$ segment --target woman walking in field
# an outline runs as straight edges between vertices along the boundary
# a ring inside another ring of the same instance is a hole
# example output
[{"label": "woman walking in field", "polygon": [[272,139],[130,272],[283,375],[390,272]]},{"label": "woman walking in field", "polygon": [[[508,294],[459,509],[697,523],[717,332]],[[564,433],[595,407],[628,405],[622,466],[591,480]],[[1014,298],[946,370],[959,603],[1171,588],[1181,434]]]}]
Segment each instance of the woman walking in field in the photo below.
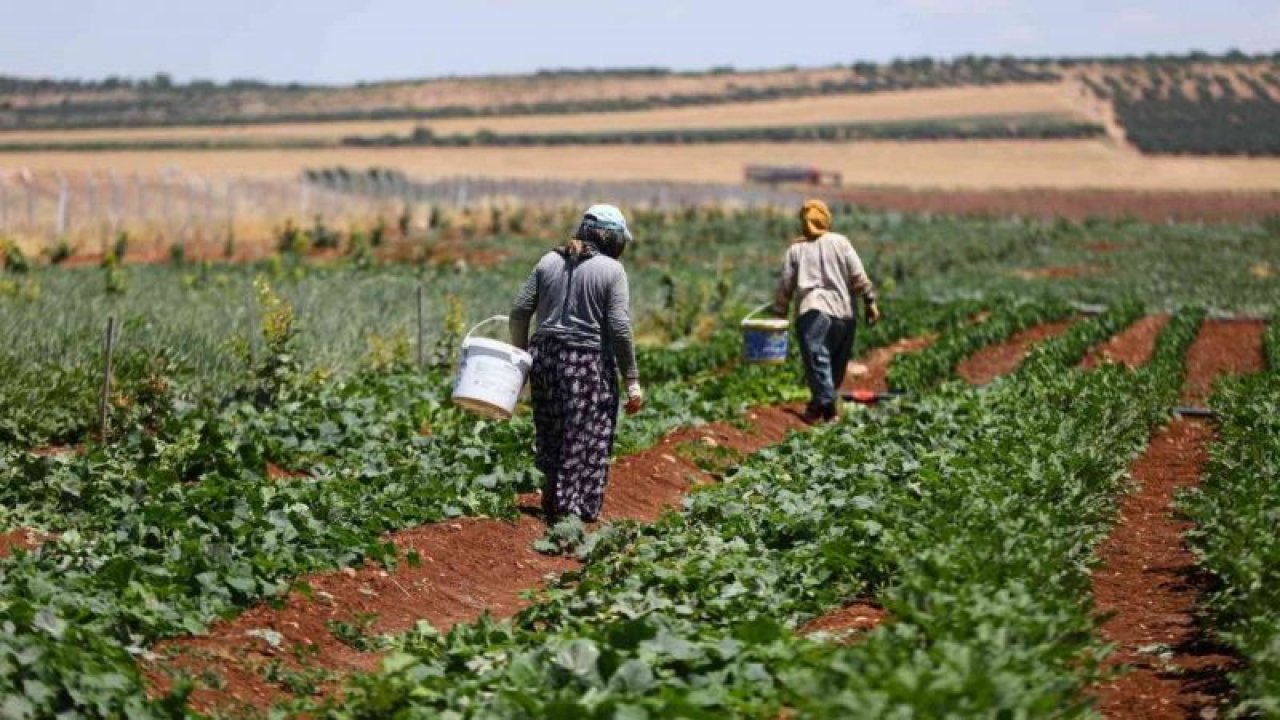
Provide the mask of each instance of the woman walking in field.
[{"label": "woman walking in field", "polygon": [[808,200],[800,211],[802,234],[788,249],[775,296],[774,313],[786,317],[793,296],[797,299],[796,326],[806,378],[812,396],[803,417],[806,421],[835,420],[838,416],[838,390],[844,379],[856,332],[854,297],[863,297],[867,324],[874,325],[880,317],[873,286],[858,255],[846,237],[830,231],[832,214],[821,200]]},{"label": "woman walking in field", "polygon": [[[593,205],[586,212],[568,244],[542,256],[515,301],[509,317],[513,345],[529,349],[533,359],[531,385],[536,437],[536,466],[545,474],[541,500],[548,524],[570,514],[587,521],[598,519],[603,502],[618,411],[618,373],[626,380],[628,399],[626,409],[629,415],[641,410],[643,399],[635,357],[629,307],[628,278],[619,258],[632,238],[622,213],[612,205]],[[536,310],[537,328],[530,342],[528,325]]]}]

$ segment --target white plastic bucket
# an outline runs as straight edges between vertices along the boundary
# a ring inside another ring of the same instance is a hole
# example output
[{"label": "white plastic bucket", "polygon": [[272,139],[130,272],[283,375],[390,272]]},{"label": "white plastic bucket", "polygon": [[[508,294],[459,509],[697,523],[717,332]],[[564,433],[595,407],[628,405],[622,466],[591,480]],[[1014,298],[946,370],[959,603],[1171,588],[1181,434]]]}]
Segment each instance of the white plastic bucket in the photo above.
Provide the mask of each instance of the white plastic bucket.
[{"label": "white plastic bucket", "polygon": [[486,319],[471,329],[462,342],[460,363],[451,399],[457,405],[475,414],[492,419],[509,419],[512,415],[532,365],[532,358],[527,352],[507,343],[491,339],[470,337],[481,326],[497,320],[507,320],[507,316],[500,315]]},{"label": "white plastic bucket", "polygon": [[781,318],[755,318],[754,316],[772,304],[765,304],[752,311],[741,323],[743,338],[743,361],[750,364],[780,364],[786,362],[789,345],[789,321]]}]

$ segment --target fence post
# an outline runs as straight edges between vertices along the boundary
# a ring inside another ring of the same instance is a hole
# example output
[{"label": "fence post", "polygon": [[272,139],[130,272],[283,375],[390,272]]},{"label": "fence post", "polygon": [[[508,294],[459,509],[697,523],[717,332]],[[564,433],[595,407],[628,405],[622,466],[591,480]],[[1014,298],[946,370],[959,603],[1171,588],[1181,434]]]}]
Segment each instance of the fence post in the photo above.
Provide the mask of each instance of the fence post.
[{"label": "fence post", "polygon": [[99,403],[99,424],[101,441],[105,442],[109,432],[109,419],[108,415],[113,367],[113,354],[116,341],[116,319],[113,314],[108,320],[104,342],[105,365],[101,393]]},{"label": "fence post", "polygon": [[24,181],[26,204],[26,212],[27,218],[26,222],[29,232],[35,224],[35,191],[30,180]]},{"label": "fence post", "polygon": [[56,236],[60,238],[65,236],[67,231],[70,192],[68,183],[65,177],[60,177],[59,194],[56,215],[56,223],[55,232]]}]

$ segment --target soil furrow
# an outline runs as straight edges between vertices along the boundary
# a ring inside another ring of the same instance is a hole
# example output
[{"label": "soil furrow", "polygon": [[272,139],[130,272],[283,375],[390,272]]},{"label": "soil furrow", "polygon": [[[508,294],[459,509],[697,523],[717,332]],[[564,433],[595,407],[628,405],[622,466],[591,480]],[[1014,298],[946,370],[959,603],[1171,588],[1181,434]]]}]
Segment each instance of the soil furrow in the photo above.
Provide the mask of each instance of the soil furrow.
[{"label": "soil furrow", "polygon": [[1170,320],[1167,314],[1145,316],[1102,344],[1092,349],[1081,362],[1081,368],[1088,370],[1109,363],[1122,364],[1130,368],[1136,368],[1146,364],[1153,354],[1158,336]]},{"label": "soil furrow", "polygon": [[[273,664],[287,669],[319,669],[336,676],[375,668],[381,655],[351,648],[334,637],[334,623],[358,624],[369,634],[406,632],[422,619],[443,632],[457,623],[474,621],[485,613],[496,618],[510,617],[531,602],[527,594],[544,586],[549,578],[579,566],[574,559],[538,554],[531,545],[546,531],[537,511],[538,497],[534,494],[520,497],[521,515],[514,523],[491,519],[464,519],[405,530],[389,536],[405,557],[414,552],[417,563],[402,562],[392,570],[370,565],[305,577],[295,590],[276,602],[258,604],[235,617],[213,625],[206,634],[163,641],[154,650],[159,657],[143,667],[153,691],[170,687],[174,670],[206,679],[192,695],[191,706],[203,711],[266,707],[289,696],[285,689],[265,676]],[[650,449],[618,460],[612,470],[603,513],[604,520],[652,521],[682,498],[695,485],[716,479],[691,459],[704,447],[736,459],[783,440],[789,431],[804,428],[799,405],[755,408],[747,413],[748,431],[723,422],[675,431]],[[922,347],[928,340],[901,341],[890,351],[874,351],[861,359],[871,377],[882,378],[893,355]],[[861,379],[851,382],[856,389],[872,389]]]},{"label": "soil furrow", "polygon": [[[1144,365],[1153,354],[1156,337],[1170,319],[1166,314],[1143,318],[1102,344],[1093,349],[1081,364],[1084,369],[1091,369],[1104,362],[1119,362],[1134,368]],[[889,619],[890,614],[872,599],[863,598],[815,617],[799,628],[798,632],[805,634],[821,632],[830,634],[839,642],[848,644],[859,636]],[[929,336],[927,343],[925,337],[902,342],[918,343],[914,349],[927,346],[934,336]]]},{"label": "soil furrow", "polygon": [[[1195,420],[1176,420],[1155,433],[1147,450],[1131,467],[1135,489],[1121,500],[1117,525],[1096,551],[1101,562],[1092,575],[1093,593],[1099,617],[1106,618],[1101,627],[1102,637],[1117,648],[1107,662],[1111,668],[1127,667],[1129,671],[1093,690],[1100,710],[1108,717],[1156,719],[1217,716],[1230,695],[1226,677],[1238,660],[1214,642],[1202,624],[1201,605],[1207,582],[1183,537],[1193,525],[1179,518],[1173,505],[1177,492],[1196,485],[1215,434],[1211,424]],[[1222,374],[1253,372],[1262,369],[1261,324],[1206,322],[1188,354],[1185,399],[1200,402],[1216,378]]]},{"label": "soil furrow", "polygon": [[1219,375],[1255,372],[1262,369],[1262,340],[1266,323],[1255,320],[1233,321],[1229,320],[1205,321],[1200,330],[1200,335],[1187,355],[1187,376],[1182,399],[1186,404],[1202,404],[1207,401],[1211,393],[1213,383]]},{"label": "soil furrow", "polygon": [[862,359],[850,363],[845,380],[840,389],[843,392],[866,391],[881,393],[889,391],[887,380],[888,369],[893,358],[902,353],[916,352],[933,344],[938,338],[937,333],[900,340],[888,346],[872,350]]},{"label": "soil furrow", "polygon": [[1016,369],[1035,344],[1062,334],[1076,322],[1074,318],[1035,326],[1017,333],[1004,341],[981,349],[963,360],[956,368],[956,375],[972,385],[984,385]]}]

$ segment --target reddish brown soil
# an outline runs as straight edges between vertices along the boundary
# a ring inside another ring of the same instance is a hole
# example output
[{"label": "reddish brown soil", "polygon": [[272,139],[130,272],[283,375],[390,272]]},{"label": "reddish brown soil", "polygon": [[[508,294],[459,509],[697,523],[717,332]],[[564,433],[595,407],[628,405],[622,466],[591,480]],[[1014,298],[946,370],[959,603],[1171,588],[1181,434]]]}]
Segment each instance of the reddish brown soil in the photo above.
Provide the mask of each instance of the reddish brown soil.
[{"label": "reddish brown soil", "polygon": [[1035,268],[1015,270],[1012,274],[1024,280],[1040,280],[1065,279],[1099,274],[1104,270],[1100,267],[1095,265],[1063,265],[1059,266],[1047,266]]},{"label": "reddish brown soil", "polygon": [[1221,374],[1240,374],[1260,371],[1264,366],[1262,347],[1265,325],[1264,321],[1234,321],[1208,320],[1202,325],[1198,338],[1187,353],[1187,374],[1182,400],[1189,405],[1199,405],[1207,402],[1212,390],[1213,381]]},{"label": "reddish brown soil", "polygon": [[1119,523],[1097,551],[1103,563],[1093,572],[1093,590],[1099,614],[1114,614],[1100,628],[1104,638],[1118,647],[1108,661],[1109,667],[1130,666],[1133,670],[1096,689],[1100,710],[1108,717],[1149,719],[1214,717],[1204,712],[1225,703],[1228,690],[1224,675],[1236,667],[1236,660],[1209,640],[1197,612],[1205,587],[1194,556],[1182,540],[1192,525],[1176,518],[1171,507],[1176,491],[1196,485],[1213,433],[1209,425],[1190,420],[1175,420],[1170,426],[1157,432],[1145,454],[1131,468],[1138,488],[1122,501]]},{"label": "reddish brown soil", "polygon": [[[521,497],[522,515],[512,523],[489,519],[466,519],[405,530],[387,537],[406,555],[415,551],[422,561],[415,567],[404,561],[391,571],[371,565],[303,578],[311,593],[293,591],[279,604],[259,604],[237,617],[212,626],[207,634],[164,642],[155,649],[164,659],[144,668],[154,689],[170,687],[166,671],[181,670],[197,675],[211,670],[222,678],[221,689],[203,687],[194,693],[191,704],[198,709],[263,708],[287,696],[284,690],[266,680],[262,672],[274,660],[289,668],[298,668],[293,648],[305,648],[306,668],[321,668],[339,674],[375,668],[380,655],[357,651],[338,641],[329,628],[330,621],[352,623],[363,617],[371,618],[367,633],[407,632],[421,619],[444,631],[456,623],[473,621],[486,612],[497,619],[512,616],[531,601],[521,596],[542,586],[549,577],[579,567],[574,559],[539,555],[531,546],[546,530],[537,513],[537,495]],[[799,406],[758,408],[749,413],[750,432],[720,422],[674,432],[649,450],[619,460],[614,467],[603,513],[605,519],[655,520],[665,508],[675,506],[694,484],[711,480],[680,449],[690,442],[724,448],[743,455],[782,440],[788,431],[804,427]],[[282,640],[278,649],[246,633],[266,629],[280,633]]]},{"label": "reddish brown soil", "polygon": [[266,474],[269,479],[281,480],[286,479],[294,479],[302,477],[307,477],[308,473],[302,471],[288,470],[272,462],[266,462]]},{"label": "reddish brown soil", "polygon": [[[1100,708],[1106,717],[1156,719],[1219,717],[1230,696],[1226,675],[1238,666],[1238,660],[1213,642],[1201,623],[1200,609],[1208,584],[1183,536],[1193,525],[1179,518],[1172,507],[1177,491],[1197,485],[1214,433],[1212,426],[1197,420],[1177,420],[1155,433],[1145,453],[1130,469],[1137,488],[1122,500],[1117,526],[1096,551],[1101,562],[1091,577],[1098,616],[1108,618],[1101,627],[1103,638],[1118,648],[1107,662],[1112,667],[1129,666],[1132,670],[1093,690]],[[1256,371],[1263,367],[1258,323],[1205,322],[1188,356],[1187,392],[1197,399],[1219,374]]]},{"label": "reddish brown soil", "polygon": [[1036,326],[1015,334],[1004,342],[984,348],[965,359],[957,367],[956,374],[970,384],[984,385],[999,377],[1015,370],[1036,343],[1059,335],[1066,331],[1075,321],[1070,319]]},{"label": "reddish brown soil", "polygon": [[1169,316],[1161,314],[1143,317],[1121,332],[1090,351],[1080,364],[1083,369],[1093,369],[1103,364],[1116,363],[1123,364],[1130,368],[1136,368],[1146,364],[1153,354],[1157,338],[1169,320]]},{"label": "reddish brown soil", "polygon": [[1280,192],[1207,192],[1040,189],[1004,190],[920,190],[891,188],[852,188],[833,192],[832,200],[854,203],[865,208],[906,212],[929,212],[981,216],[1019,215],[1024,217],[1081,219],[1133,217],[1154,222],[1164,222],[1169,220],[1221,222],[1255,221],[1280,213]]},{"label": "reddish brown soil", "polygon": [[0,557],[6,557],[16,549],[33,549],[46,541],[48,537],[37,531],[25,528],[18,528],[0,534]]},{"label": "reddish brown soil", "polygon": [[49,457],[67,455],[76,455],[83,454],[86,447],[82,444],[76,444],[74,445],[50,445],[33,448],[28,451],[32,454],[43,457]]},{"label": "reddish brown soil", "polygon": [[843,393],[861,390],[875,392],[885,392],[889,390],[887,383],[887,372],[893,358],[902,353],[916,352],[932,344],[938,338],[937,333],[924,336],[902,339],[888,346],[872,350],[857,362],[851,363],[845,379],[840,389]]},{"label": "reddish brown soil", "polygon": [[1086,249],[1096,254],[1109,254],[1118,250],[1118,248],[1115,244],[1105,241],[1095,241],[1085,245]]},{"label": "reddish brown soil", "polygon": [[664,509],[677,506],[693,485],[708,482],[713,479],[688,458],[683,446],[693,443],[721,449],[738,456],[745,456],[765,447],[782,441],[788,432],[806,427],[800,416],[802,406],[755,407],[745,416],[751,427],[745,431],[726,423],[714,423],[675,431],[648,450],[619,459],[614,464],[602,514],[604,520],[628,519],[649,522],[656,520]]},{"label": "reddish brown soil", "polygon": [[[537,513],[538,498],[535,494],[521,497],[522,514],[514,523],[488,519],[466,519],[407,530],[387,536],[406,556],[414,551],[421,560],[416,567],[405,561],[390,570],[371,565],[302,578],[311,592],[293,591],[279,603],[258,605],[236,617],[213,625],[207,634],[162,642],[155,650],[163,658],[143,668],[154,690],[170,687],[169,672],[214,673],[222,679],[219,689],[202,686],[192,695],[192,706],[201,710],[261,709],[288,696],[283,688],[266,680],[263,672],[273,660],[288,668],[299,668],[294,648],[305,649],[305,668],[320,668],[338,675],[376,667],[380,655],[358,651],[338,641],[328,626],[330,621],[353,623],[363,616],[369,618],[367,633],[400,633],[424,619],[440,630],[479,618],[483,612],[497,618],[510,617],[532,601],[522,596],[543,586],[549,577],[579,567],[574,559],[539,555],[531,546],[546,530]],[[675,431],[652,448],[615,461],[602,515],[604,520],[653,521],[667,508],[676,506],[693,486],[715,480],[688,457],[689,446],[713,448],[740,457],[781,441],[789,431],[805,428],[798,406],[755,408],[745,416],[751,429],[743,430],[723,422]],[[861,359],[872,377],[882,377],[893,355],[926,346],[934,338],[907,340]],[[247,632],[266,629],[279,633],[282,641],[276,649]],[[832,631],[856,620],[853,609],[824,623]]]},{"label": "reddish brown soil", "polygon": [[816,617],[798,629],[799,633],[807,635],[820,632],[832,635],[841,643],[850,643],[858,636],[876,627],[888,618],[889,613],[874,602],[856,601],[834,611]]}]

